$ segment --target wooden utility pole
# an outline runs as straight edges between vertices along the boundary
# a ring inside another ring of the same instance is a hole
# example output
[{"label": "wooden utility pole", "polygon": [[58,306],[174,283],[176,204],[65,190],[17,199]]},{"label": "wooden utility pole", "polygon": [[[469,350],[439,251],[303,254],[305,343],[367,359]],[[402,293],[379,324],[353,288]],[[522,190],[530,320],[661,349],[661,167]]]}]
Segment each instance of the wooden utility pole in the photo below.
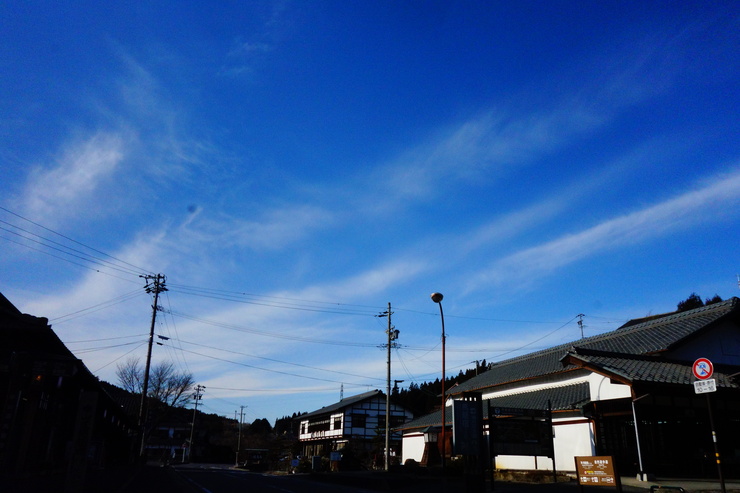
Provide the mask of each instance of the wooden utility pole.
[{"label": "wooden utility pole", "polygon": [[238,462],[240,452],[242,432],[242,428],[244,409],[246,406],[242,405],[240,408],[239,420],[238,429],[238,438],[237,443],[236,458],[235,467],[238,467],[239,461]]},{"label": "wooden utility pole", "polygon": [[139,276],[146,280],[145,291],[150,294],[154,292],[154,299],[150,330],[146,363],[145,367],[139,414],[139,426],[141,438],[139,455],[141,459],[145,456],[146,430],[147,415],[148,409],[148,398],[149,374],[150,370],[154,331],[156,320],[156,316],[158,309],[158,297],[160,292],[167,291],[165,285],[166,277],[162,274],[157,274],[156,276],[148,275]]},{"label": "wooden utility pole", "polygon": [[387,311],[378,315],[378,317],[387,317],[388,322],[386,331],[388,338],[386,347],[387,349],[387,386],[386,401],[385,424],[385,437],[384,468],[385,472],[389,470],[390,454],[390,426],[391,416],[390,405],[391,383],[391,349],[394,345],[393,341],[398,338],[399,332],[392,326],[391,317],[392,313],[391,308],[391,303],[389,302]]},{"label": "wooden utility pole", "polygon": [[206,387],[201,385],[197,385],[193,397],[195,402],[194,407],[193,419],[191,425],[191,431],[189,445],[189,461],[192,461],[193,444],[194,436],[194,430],[195,422],[197,411],[199,401],[202,399],[202,393]]}]

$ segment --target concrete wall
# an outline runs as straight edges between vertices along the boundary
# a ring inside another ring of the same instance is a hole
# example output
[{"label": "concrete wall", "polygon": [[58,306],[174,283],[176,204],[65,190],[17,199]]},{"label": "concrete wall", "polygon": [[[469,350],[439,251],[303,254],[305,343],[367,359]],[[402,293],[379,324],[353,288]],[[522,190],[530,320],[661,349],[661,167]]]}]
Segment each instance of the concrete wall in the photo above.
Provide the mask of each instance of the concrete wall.
[{"label": "concrete wall", "polygon": [[[594,454],[595,450],[593,433],[591,423],[584,419],[572,420],[553,420],[556,471],[575,471],[574,456],[589,456]],[[496,469],[533,470],[552,470],[553,466],[552,459],[547,457],[521,456],[496,456]]]},{"label": "concrete wall", "polygon": [[590,396],[592,401],[599,401],[624,398],[631,398],[631,387],[627,385],[616,383],[612,383],[608,378],[592,372],[588,377],[588,381],[590,390]]},{"label": "concrete wall", "polygon": [[406,460],[412,459],[418,462],[422,461],[425,445],[423,433],[414,433],[410,434],[404,435],[402,445],[402,464],[405,464]]}]

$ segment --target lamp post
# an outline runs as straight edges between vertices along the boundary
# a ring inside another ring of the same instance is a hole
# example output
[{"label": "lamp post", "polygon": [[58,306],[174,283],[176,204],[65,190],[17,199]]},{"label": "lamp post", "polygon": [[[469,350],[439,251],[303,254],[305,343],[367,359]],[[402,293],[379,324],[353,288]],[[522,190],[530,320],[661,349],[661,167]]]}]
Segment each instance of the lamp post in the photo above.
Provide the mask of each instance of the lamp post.
[{"label": "lamp post", "polygon": [[442,376],[441,387],[442,396],[441,419],[441,439],[442,443],[441,456],[441,467],[444,472],[446,461],[446,406],[445,383],[445,333],[444,318],[442,304],[443,294],[436,292],[431,294],[432,301],[438,304],[440,309],[441,324],[442,330]]}]

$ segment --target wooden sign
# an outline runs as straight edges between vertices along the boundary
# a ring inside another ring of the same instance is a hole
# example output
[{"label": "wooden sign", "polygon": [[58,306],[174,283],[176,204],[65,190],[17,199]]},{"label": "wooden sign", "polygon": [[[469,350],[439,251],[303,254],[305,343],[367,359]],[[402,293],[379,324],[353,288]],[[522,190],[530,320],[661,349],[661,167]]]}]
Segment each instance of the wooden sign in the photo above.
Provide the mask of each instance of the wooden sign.
[{"label": "wooden sign", "polygon": [[604,486],[620,487],[618,478],[615,472],[613,456],[589,456],[587,457],[575,457],[576,468],[579,485]]}]

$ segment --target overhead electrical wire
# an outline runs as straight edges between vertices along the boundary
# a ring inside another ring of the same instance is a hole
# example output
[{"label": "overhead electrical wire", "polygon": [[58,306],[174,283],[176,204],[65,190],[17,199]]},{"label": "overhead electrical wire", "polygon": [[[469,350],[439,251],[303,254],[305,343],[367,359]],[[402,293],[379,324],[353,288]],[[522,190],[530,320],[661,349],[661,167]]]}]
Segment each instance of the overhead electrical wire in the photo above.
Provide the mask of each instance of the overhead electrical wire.
[{"label": "overhead electrical wire", "polygon": [[283,334],[259,330],[237,325],[224,323],[188,315],[178,311],[172,310],[171,314],[176,316],[208,325],[241,332],[250,333],[267,337],[303,342],[341,346],[362,347],[377,347],[378,343],[363,343],[347,341],[340,341],[325,339],[321,339]]},{"label": "overhead electrical wire", "polygon": [[139,284],[136,281],[118,276],[87,265],[82,264],[71,260],[31,246],[11,239],[0,235],[0,238],[6,241],[17,244],[23,247],[46,255],[89,270],[128,282]]},{"label": "overhead electrical wire", "polygon": [[[278,297],[251,295],[240,293],[239,294],[226,292],[221,293],[216,290],[210,290],[199,288],[195,288],[169,283],[168,288],[173,292],[188,295],[252,305],[303,311],[348,315],[365,316],[375,316],[377,313],[377,309],[370,310],[342,309],[337,308],[331,309],[312,305],[316,303],[323,303],[327,305],[342,305],[337,303],[306,301],[301,301],[301,303],[297,303],[290,301],[283,301]],[[290,300],[285,298],[281,299]]]},{"label": "overhead electrical wire", "polygon": [[61,316],[49,319],[49,321],[56,324],[60,324],[100,310],[104,309],[140,296],[146,294],[140,289],[135,290],[117,297],[80,310]]},{"label": "overhead electrical wire", "polygon": [[112,345],[96,347],[92,348],[80,349],[75,350],[75,354],[80,354],[99,351],[106,349],[110,349],[119,347],[128,346],[141,343],[143,341],[136,341],[132,342]]},{"label": "overhead electrical wire", "polygon": [[[175,318],[169,313],[165,312],[164,325],[169,333],[169,324],[167,315],[169,315],[169,319],[171,319],[172,327],[175,334],[174,339],[179,341],[180,338]],[[179,363],[180,359],[181,359],[184,366],[184,370],[188,373],[192,374],[184,354],[181,350],[180,352],[174,351],[175,359]],[[171,301],[169,297],[168,290],[164,292],[166,302],[170,312],[171,312]],[[181,357],[178,360],[177,356]],[[169,337],[172,337],[171,333]]]},{"label": "overhead electrical wire", "polygon": [[53,240],[49,239],[13,225],[4,221],[0,220],[0,223],[7,224],[29,234],[58,246],[58,247],[53,246],[36,239],[1,226],[0,229],[9,233],[47,248],[78,259],[115,270],[127,274],[134,274],[138,275],[138,272],[126,268],[122,268],[111,262],[94,256],[73,248],[67,246]]},{"label": "overhead electrical wire", "polygon": [[[143,273],[151,273],[148,270],[121,259],[85,244],[70,237],[60,233],[40,224],[6,208],[0,206],[0,210],[4,211],[14,216],[42,229],[89,250],[114,260],[120,264],[118,267],[128,266],[133,269],[128,269],[129,273],[136,273],[136,275]],[[25,231],[24,229],[3,221],[2,222],[20,230]],[[47,240],[60,245],[62,244],[47,239]],[[96,259],[98,258],[88,254],[84,254]],[[98,259],[103,262],[112,263],[102,259]],[[42,238],[41,236],[30,232],[29,233]],[[69,247],[63,246],[66,248],[77,251]]]},{"label": "overhead electrical wire", "polygon": [[226,359],[185,349],[174,348],[185,352],[208,358],[229,363],[236,365],[260,370],[272,373],[280,374],[288,376],[312,380],[336,383],[346,383],[341,381],[303,375],[277,370],[265,368],[241,362]]},{"label": "overhead electrical wire", "polygon": [[275,300],[283,302],[296,302],[320,305],[345,306],[371,310],[363,313],[372,314],[377,314],[378,307],[367,305],[351,304],[340,302],[336,302],[313,300],[308,300],[300,298],[288,297],[284,296],[266,295],[252,293],[248,293],[241,291],[234,291],[210,288],[206,288],[179,284],[170,284],[170,286],[194,292],[201,292],[213,294],[221,294],[225,296],[237,297],[236,296],[251,298]]},{"label": "overhead electrical wire", "polygon": [[143,337],[147,335],[145,332],[140,334],[131,335],[125,336],[121,336],[105,338],[94,339],[80,340],[64,341],[65,344],[81,343],[92,342],[97,342],[122,339],[137,337]]},{"label": "overhead electrical wire", "polygon": [[[278,388],[280,389],[273,388],[267,389],[241,388],[219,387],[209,386],[208,389],[219,390],[225,390],[239,392],[264,392],[287,393],[297,393],[320,392],[327,392],[336,390],[336,387],[310,388],[306,387],[302,388]],[[345,382],[341,382],[348,387],[355,387],[362,388],[369,386],[365,384],[356,384]]]},{"label": "overhead electrical wire", "polygon": [[140,344],[134,348],[100,367],[94,370],[93,369],[93,373],[96,373],[101,370],[114,363],[124,357],[139,349],[146,344],[149,341],[145,341]]},{"label": "overhead electrical wire", "polygon": [[362,375],[316,367],[298,363],[294,363],[266,357],[241,352],[192,342],[189,341],[179,340],[179,342],[186,344],[225,352],[273,362],[288,365],[315,370],[338,374],[345,376],[349,376],[361,378],[369,378],[383,382],[385,381],[385,379],[368,377],[367,375]]}]

